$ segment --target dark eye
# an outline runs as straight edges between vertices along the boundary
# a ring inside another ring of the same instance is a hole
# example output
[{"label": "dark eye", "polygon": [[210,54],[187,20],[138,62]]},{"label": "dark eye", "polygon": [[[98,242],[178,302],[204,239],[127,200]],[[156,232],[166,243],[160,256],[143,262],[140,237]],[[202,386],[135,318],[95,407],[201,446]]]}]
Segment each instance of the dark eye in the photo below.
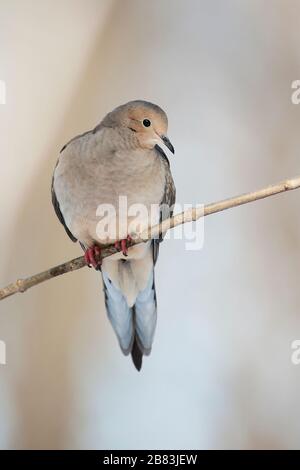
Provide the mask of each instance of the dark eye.
[{"label": "dark eye", "polygon": [[143,122],[144,127],[150,127],[151,125],[151,121],[147,119],[144,119]]}]

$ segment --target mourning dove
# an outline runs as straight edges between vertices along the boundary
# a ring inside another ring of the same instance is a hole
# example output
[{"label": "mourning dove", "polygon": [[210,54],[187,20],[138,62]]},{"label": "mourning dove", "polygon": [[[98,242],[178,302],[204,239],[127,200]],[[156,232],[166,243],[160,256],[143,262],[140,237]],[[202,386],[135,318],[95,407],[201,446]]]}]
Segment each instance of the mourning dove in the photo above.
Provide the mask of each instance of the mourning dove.
[{"label": "mourning dove", "polygon": [[[130,353],[137,371],[141,369],[143,355],[150,355],[156,325],[157,309],[154,276],[154,267],[158,254],[158,245],[161,240],[151,240],[145,243],[129,246],[131,232],[128,227],[138,219],[138,225],[136,233],[156,223],[170,215],[163,207],[172,207],[175,202],[175,188],[168,159],[163,149],[165,145],[174,154],[174,149],[166,134],[168,123],[166,113],[157,105],[141,100],[136,100],[120,106],[108,114],[94,129],[76,137],[63,147],[54,171],[52,183],[52,199],[55,211],[70,238],[75,242],[79,241],[84,250],[87,263],[101,270],[103,281],[107,314],[118,339],[121,349],[125,355]],[[104,258],[101,265],[101,248],[110,244],[115,244],[119,251],[114,255]],[[136,208],[142,208],[140,217],[136,217]],[[131,208],[135,208],[135,214],[130,213]],[[120,203],[126,201],[126,207]]]}]

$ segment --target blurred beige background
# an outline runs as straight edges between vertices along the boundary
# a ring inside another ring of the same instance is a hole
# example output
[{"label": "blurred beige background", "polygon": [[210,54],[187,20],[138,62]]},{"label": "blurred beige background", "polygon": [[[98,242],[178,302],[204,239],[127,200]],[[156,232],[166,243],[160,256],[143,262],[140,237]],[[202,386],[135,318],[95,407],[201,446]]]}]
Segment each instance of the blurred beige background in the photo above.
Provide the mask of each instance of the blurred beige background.
[{"label": "blurred beige background", "polygon": [[[84,268],[4,301],[0,304],[0,338],[7,344],[7,366],[0,365],[0,448],[38,449],[219,448],[299,448],[300,428],[299,409],[300,367],[291,363],[291,341],[300,338],[300,254],[299,191],[215,215],[205,220],[205,243],[202,251],[186,252],[184,241],[165,241],[156,270],[159,308],[158,328],[151,357],[145,360],[141,374],[136,372],[128,358],[123,357],[105,315],[100,275]],[[169,114],[169,135],[177,150],[172,165],[180,203],[205,203],[254,189],[299,173],[300,107],[291,103],[291,82],[300,78],[299,38],[300,0],[278,0],[199,0],[0,0],[0,79],[6,81],[7,103],[0,106],[1,203],[0,232],[0,286],[20,276],[30,275],[82,253],[79,246],[71,244],[55,216],[50,201],[51,174],[60,149],[69,138],[94,126],[112,108],[133,98],[152,100],[162,106]]]}]

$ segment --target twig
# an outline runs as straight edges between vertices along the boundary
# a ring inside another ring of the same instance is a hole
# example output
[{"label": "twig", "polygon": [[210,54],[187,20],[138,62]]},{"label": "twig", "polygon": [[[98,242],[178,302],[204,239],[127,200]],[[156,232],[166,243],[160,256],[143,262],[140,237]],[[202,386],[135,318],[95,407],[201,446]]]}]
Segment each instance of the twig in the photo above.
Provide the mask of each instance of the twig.
[{"label": "twig", "polygon": [[[164,220],[162,223],[152,227],[142,233],[139,238],[132,241],[132,245],[147,241],[148,239],[158,237],[161,233],[165,233],[170,229],[185,223],[197,220],[202,217],[261,199],[284,192],[300,188],[300,177],[296,177],[267,187],[260,190],[248,193],[206,205],[202,207],[193,208],[181,213],[177,214],[169,219]],[[24,279],[19,279],[0,290],[0,300],[1,300],[17,293],[22,293],[34,286],[60,275],[80,269],[86,265],[84,255],[37,274]],[[103,258],[107,257],[117,252],[115,246],[109,246],[101,250],[101,254]]]}]

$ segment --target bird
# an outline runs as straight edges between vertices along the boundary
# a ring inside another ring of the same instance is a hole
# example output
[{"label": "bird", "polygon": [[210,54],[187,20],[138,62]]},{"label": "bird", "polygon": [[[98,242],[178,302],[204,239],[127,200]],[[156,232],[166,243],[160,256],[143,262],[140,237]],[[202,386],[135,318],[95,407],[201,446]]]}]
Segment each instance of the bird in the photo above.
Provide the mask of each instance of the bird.
[{"label": "bird", "polygon": [[[122,352],[126,355],[131,355],[135,367],[139,372],[142,366],[143,356],[150,355],[157,321],[157,302],[155,286],[154,269],[163,235],[139,244],[132,244],[133,237],[145,229],[158,223],[172,215],[176,196],[176,192],[166,148],[174,155],[175,150],[167,135],[168,119],[164,110],[157,105],[143,100],[134,100],[117,107],[106,115],[96,127],[73,138],[61,150],[53,173],[51,189],[54,211],[72,242],[79,242],[84,252],[86,264],[101,272],[107,316],[117,337]],[[118,251],[109,257],[101,258],[101,250],[108,245],[114,245]]]}]

